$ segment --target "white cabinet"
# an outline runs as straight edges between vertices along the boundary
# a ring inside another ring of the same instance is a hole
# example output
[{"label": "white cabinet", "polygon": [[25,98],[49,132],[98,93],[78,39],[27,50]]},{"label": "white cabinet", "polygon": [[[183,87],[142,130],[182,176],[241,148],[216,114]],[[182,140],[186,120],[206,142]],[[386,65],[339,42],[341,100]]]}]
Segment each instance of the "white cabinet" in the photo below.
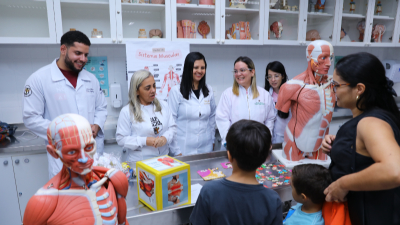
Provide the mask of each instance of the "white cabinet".
[{"label": "white cabinet", "polygon": [[17,189],[19,205],[21,216],[23,219],[24,212],[27,204],[30,198],[36,193],[38,189],[45,185],[49,179],[47,154],[45,153],[43,154],[26,155],[18,156],[13,156],[12,161],[14,170],[15,182]]},{"label": "white cabinet", "polygon": [[22,224],[22,221],[19,207],[17,194],[17,190],[15,182],[13,167],[12,159],[9,155],[9,157],[0,157],[0,178],[2,183],[1,187],[0,198],[0,212],[1,224]]},{"label": "white cabinet", "polygon": [[[336,34],[338,39],[337,40],[336,45],[341,46],[361,46],[382,47],[399,46],[399,22],[400,16],[398,12],[400,6],[398,0],[383,0],[379,1],[371,0],[340,0],[340,7],[338,15],[339,23],[349,38],[346,40],[340,40],[340,32]],[[351,10],[352,5],[355,9]]]},{"label": "white cabinet", "polygon": [[279,45],[298,45],[302,44],[303,36],[302,28],[304,24],[306,18],[303,18],[302,13],[304,14],[305,9],[303,9],[304,1],[302,5],[300,0],[288,0],[287,5],[291,6],[290,9],[281,9],[284,5],[279,5],[279,1],[275,4],[269,3],[265,5],[265,15],[264,38],[264,44]]},{"label": "white cabinet", "polygon": [[1,224],[21,224],[26,206],[30,198],[35,194],[37,190],[48,182],[48,170],[47,153],[42,154],[23,155],[0,157],[0,178],[2,182],[0,196],[0,212]]},{"label": "white cabinet", "polygon": [[[221,39],[221,6],[220,1],[215,1],[215,5],[200,4],[199,0],[193,0],[187,4],[183,3],[179,3],[175,0],[171,1],[171,13],[172,21],[171,19],[172,41],[182,41],[191,43],[196,44],[215,44],[220,43]],[[206,27],[202,36],[198,31],[198,25],[201,23],[205,24],[202,27]],[[209,28],[207,31],[207,25]]]},{"label": "white cabinet", "polygon": [[[62,35],[71,29],[79,30],[87,35],[90,39],[91,43],[107,43],[111,44],[116,42],[116,20],[115,16],[116,12],[116,0],[91,0],[87,1],[79,0],[54,0],[54,10],[56,25],[57,43],[59,43]],[[102,39],[100,35],[92,37],[92,31],[95,29],[102,34]]]},{"label": "white cabinet", "polygon": [[[171,1],[165,1],[165,4],[151,4],[129,3],[123,3],[119,0],[116,0],[117,39],[118,43],[124,43],[127,41],[137,40],[144,41],[155,41],[160,40],[159,38],[155,39],[155,37],[159,37],[159,31],[162,32],[161,40],[171,40]],[[142,29],[142,33],[148,38],[139,38],[139,30]],[[152,34],[153,38],[149,38]]]},{"label": "white cabinet", "polygon": [[[381,47],[400,46],[400,7],[399,0],[249,0],[243,4],[235,0],[189,0],[166,0],[164,4],[153,4],[151,0],[147,4],[139,3],[123,3],[119,0],[1,0],[0,5],[0,43],[59,43],[62,35],[71,29],[79,30],[86,34],[94,44],[119,44],[134,40],[148,41],[167,40],[187,42],[194,44],[273,45],[307,45],[311,39],[307,40],[316,31],[323,40],[327,40],[336,46],[362,46]],[[102,37],[92,37],[93,28],[102,32]],[[160,31],[163,33],[161,38],[149,38]],[[278,23],[282,25],[282,35],[277,38],[279,32]],[[324,2],[323,9],[314,7],[320,2]],[[139,30],[144,38],[139,39]],[[202,24],[200,31],[197,27]]]},{"label": "white cabinet", "polygon": [[56,41],[55,26],[53,4],[53,0],[43,0],[39,1],[25,0],[0,0],[0,43],[55,43]]},{"label": "white cabinet", "polygon": [[[225,44],[231,44],[238,45],[243,44],[262,45],[264,41],[263,39],[264,35],[264,11],[266,0],[250,0],[245,4],[241,7],[239,2],[232,1],[232,3],[228,0],[221,0],[222,5],[221,8],[222,12],[221,19],[221,40],[223,43],[225,38]],[[239,27],[240,38],[232,39],[227,39],[226,34],[229,30],[238,29]],[[244,6],[246,8],[241,8]]]},{"label": "white cabinet", "polygon": [[[271,3],[265,6],[266,15],[265,18],[266,24],[264,32],[264,44],[295,45],[305,45],[312,41],[320,38],[334,43],[337,30],[337,23],[336,14],[339,0],[334,0],[326,1],[323,7],[316,8],[317,1],[309,0],[287,0],[285,5],[279,5],[279,0],[277,5]],[[280,35],[279,29],[283,29]]]},{"label": "white cabinet", "polygon": [[[215,5],[206,5],[200,0],[192,0],[189,4],[172,2],[172,31],[172,40],[177,40],[197,44],[230,44],[234,45],[241,44],[263,45],[264,9],[265,0],[257,0],[249,1],[244,4],[234,3],[230,4],[230,0],[225,0],[215,1]],[[203,32],[197,28],[201,23],[206,23],[209,29],[209,33]],[[192,28],[188,27],[189,23],[192,23]],[[191,36],[187,33],[194,32]]]}]

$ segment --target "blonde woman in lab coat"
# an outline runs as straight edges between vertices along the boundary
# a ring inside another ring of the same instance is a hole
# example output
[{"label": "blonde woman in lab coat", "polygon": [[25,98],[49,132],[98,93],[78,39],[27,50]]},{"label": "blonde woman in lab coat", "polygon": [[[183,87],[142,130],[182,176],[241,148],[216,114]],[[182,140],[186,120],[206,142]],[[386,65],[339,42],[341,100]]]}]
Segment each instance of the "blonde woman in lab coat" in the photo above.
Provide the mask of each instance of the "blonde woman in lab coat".
[{"label": "blonde woman in lab coat", "polygon": [[190,155],[211,152],[213,149],[213,144],[215,136],[215,116],[216,106],[212,89],[209,85],[206,85],[206,70],[207,66],[205,58],[200,52],[192,52],[187,55],[185,60],[181,84],[173,87],[170,91],[168,101],[170,109],[177,125],[177,131],[173,143],[170,147],[173,152],[182,152],[183,155]]},{"label": "blonde woman in lab coat", "polygon": [[[266,68],[265,83],[265,90],[269,91],[275,104],[276,104],[278,97],[280,87],[288,80],[288,78],[283,64],[278,61],[273,61],[268,64]],[[272,137],[272,144],[282,143],[284,139],[284,131],[288,123],[291,118],[291,112],[288,113],[284,113],[280,111],[276,110],[277,113],[274,125],[274,129]]]},{"label": "blonde woman in lab coat", "polygon": [[224,150],[226,146],[226,136],[229,129],[232,124],[242,119],[247,119],[260,122],[266,125],[272,134],[274,126],[275,114],[276,114],[274,104],[271,95],[263,88],[256,85],[256,76],[254,63],[251,59],[245,56],[241,56],[235,61],[233,74],[234,78],[233,86],[225,90],[222,94],[216,112],[216,123],[222,139],[221,145],[221,149]]},{"label": "blonde woman in lab coat", "polygon": [[139,70],[134,73],[131,79],[129,94],[129,103],[121,110],[117,125],[116,138],[118,145],[122,147],[128,152],[128,161],[137,161],[167,154],[169,153],[169,146],[175,134],[176,126],[174,120],[167,104],[159,100],[155,97],[156,91],[155,81],[153,75],[148,70]]}]

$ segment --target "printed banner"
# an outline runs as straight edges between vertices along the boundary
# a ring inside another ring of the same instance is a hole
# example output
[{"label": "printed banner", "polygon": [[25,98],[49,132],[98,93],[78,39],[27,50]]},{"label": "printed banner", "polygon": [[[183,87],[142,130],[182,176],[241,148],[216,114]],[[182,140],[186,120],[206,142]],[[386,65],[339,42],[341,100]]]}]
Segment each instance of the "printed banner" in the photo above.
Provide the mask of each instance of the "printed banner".
[{"label": "printed banner", "polygon": [[189,52],[189,43],[163,41],[155,42],[132,41],[126,43],[127,67],[127,81],[128,89],[129,91],[131,78],[134,72],[143,69],[150,71],[154,76],[157,91],[156,92],[156,97],[160,100],[168,101],[167,100],[169,92],[174,85],[179,85],[182,77],[183,67],[184,61],[186,56]]}]

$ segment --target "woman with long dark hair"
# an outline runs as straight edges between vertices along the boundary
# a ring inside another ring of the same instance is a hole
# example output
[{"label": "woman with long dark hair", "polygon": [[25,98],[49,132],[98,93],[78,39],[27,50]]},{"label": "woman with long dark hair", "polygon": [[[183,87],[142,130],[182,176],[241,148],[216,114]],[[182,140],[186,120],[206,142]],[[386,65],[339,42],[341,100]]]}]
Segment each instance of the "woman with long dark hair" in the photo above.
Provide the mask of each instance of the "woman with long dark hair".
[{"label": "woman with long dark hair", "polygon": [[215,136],[215,114],[216,106],[213,93],[211,86],[206,84],[206,74],[207,64],[204,56],[198,52],[191,52],[186,57],[184,65],[181,84],[173,87],[169,93],[168,102],[170,108],[177,125],[177,132],[170,148],[173,152],[180,152],[184,155],[188,155],[211,152],[213,149],[213,144]]},{"label": "woman with long dark hair", "polygon": [[264,124],[268,127],[271,133],[273,132],[275,116],[276,111],[274,105],[271,95],[264,89],[256,85],[256,77],[255,66],[252,60],[249,57],[241,56],[235,60],[233,73],[234,81],[233,86],[225,90],[222,94],[216,112],[216,122],[222,139],[221,146],[221,150],[225,149],[226,142],[225,138],[231,125],[236,122],[242,119],[254,120]]},{"label": "woman with long dark hair", "polygon": [[392,88],[393,82],[386,78],[384,66],[374,55],[367,53],[357,53],[345,57],[338,61],[333,76],[333,88],[336,93],[338,107],[349,108],[352,112],[353,118],[341,126],[336,136],[327,134],[322,144],[322,150],[331,155],[331,161],[330,169],[333,182],[325,191],[327,201],[343,201],[347,200],[350,217],[352,225],[365,224],[400,224],[400,169],[399,165],[400,159],[400,113],[395,101],[396,92]]},{"label": "woman with long dark hair", "polygon": [[[275,104],[276,104],[278,97],[280,87],[288,80],[284,65],[278,61],[273,61],[268,64],[266,68],[265,81],[265,90],[269,92]],[[284,139],[284,130],[288,123],[291,118],[291,113],[284,113],[278,110],[274,124],[274,130],[272,136],[272,143],[274,144],[278,143],[282,143]]]}]

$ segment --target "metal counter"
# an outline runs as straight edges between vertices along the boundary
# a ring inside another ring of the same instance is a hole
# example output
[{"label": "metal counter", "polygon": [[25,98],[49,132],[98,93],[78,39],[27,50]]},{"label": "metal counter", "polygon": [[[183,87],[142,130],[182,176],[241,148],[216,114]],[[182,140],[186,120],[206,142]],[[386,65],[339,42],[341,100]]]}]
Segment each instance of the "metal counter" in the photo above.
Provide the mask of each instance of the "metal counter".
[{"label": "metal counter", "polygon": [[[147,207],[138,201],[138,195],[136,178],[130,180],[128,194],[126,199],[127,205],[127,219],[130,224],[154,224],[173,225],[189,223],[189,218],[193,208],[194,204],[188,205],[157,211],[152,211]],[[203,186],[206,182],[213,182],[211,181],[204,181],[197,173],[198,170],[203,170],[209,168],[213,168],[218,167],[226,176],[230,176],[232,172],[232,169],[223,169],[220,163],[228,161],[226,151],[217,151],[209,153],[189,156],[175,157],[177,159],[186,163],[190,164],[191,184],[199,184]],[[274,190],[278,193],[282,201],[292,200],[291,187],[290,186],[280,186]],[[272,163],[277,160],[274,158],[270,158],[266,163]],[[135,167],[134,162],[130,166]]]}]

